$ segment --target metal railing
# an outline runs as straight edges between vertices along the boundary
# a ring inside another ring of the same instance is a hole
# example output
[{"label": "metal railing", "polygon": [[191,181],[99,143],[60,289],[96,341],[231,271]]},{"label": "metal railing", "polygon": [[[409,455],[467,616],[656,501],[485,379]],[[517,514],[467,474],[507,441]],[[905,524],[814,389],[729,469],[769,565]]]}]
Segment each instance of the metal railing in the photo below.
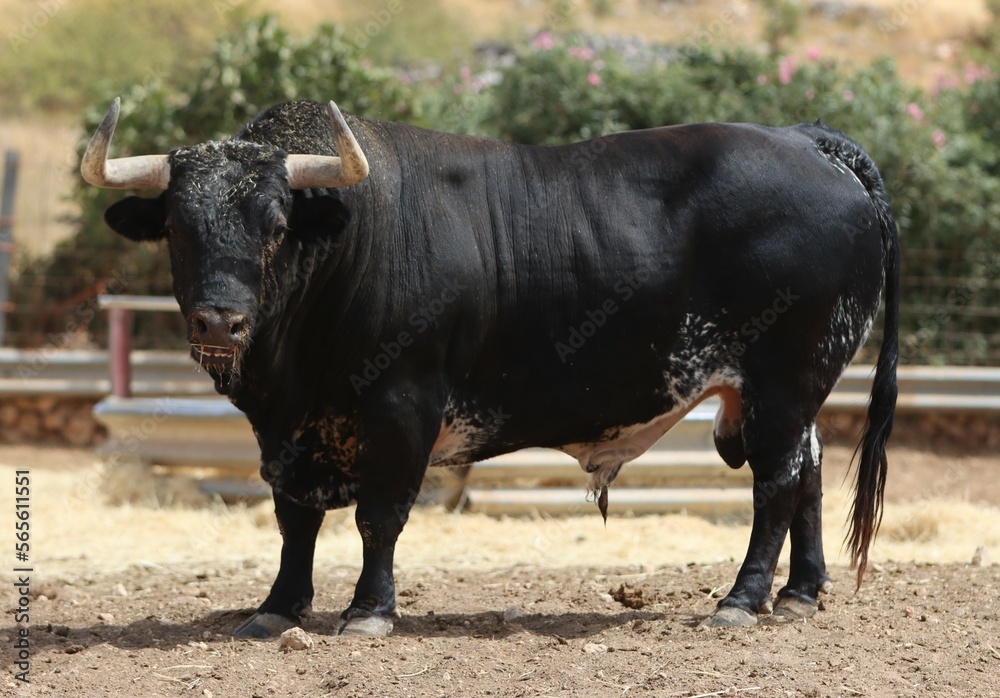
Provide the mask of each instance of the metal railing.
[{"label": "metal railing", "polygon": [[101,295],[98,299],[99,307],[109,310],[109,339],[111,386],[111,391],[114,396],[123,398],[132,396],[130,354],[135,311],[179,311],[179,306],[176,300],[170,297]]}]

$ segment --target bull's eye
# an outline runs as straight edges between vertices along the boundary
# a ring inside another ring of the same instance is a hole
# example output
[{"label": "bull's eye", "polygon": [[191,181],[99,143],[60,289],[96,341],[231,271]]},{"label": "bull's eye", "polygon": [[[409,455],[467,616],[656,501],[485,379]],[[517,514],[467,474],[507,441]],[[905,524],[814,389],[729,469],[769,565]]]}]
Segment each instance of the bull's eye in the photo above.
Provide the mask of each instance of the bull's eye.
[{"label": "bull's eye", "polygon": [[280,221],[282,222],[275,223],[272,227],[270,234],[271,238],[279,238],[287,232],[287,227],[284,221]]}]

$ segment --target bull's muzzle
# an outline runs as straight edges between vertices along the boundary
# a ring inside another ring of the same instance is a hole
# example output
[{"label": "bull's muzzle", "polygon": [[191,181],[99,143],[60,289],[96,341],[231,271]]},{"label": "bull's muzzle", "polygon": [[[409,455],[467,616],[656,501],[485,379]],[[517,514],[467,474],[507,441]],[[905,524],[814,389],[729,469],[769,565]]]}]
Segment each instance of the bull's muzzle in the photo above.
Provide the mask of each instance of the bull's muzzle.
[{"label": "bull's muzzle", "polygon": [[191,314],[189,321],[189,331],[193,357],[202,365],[231,365],[235,363],[241,351],[245,346],[249,335],[249,324],[245,316],[235,311],[210,309],[196,309]]}]

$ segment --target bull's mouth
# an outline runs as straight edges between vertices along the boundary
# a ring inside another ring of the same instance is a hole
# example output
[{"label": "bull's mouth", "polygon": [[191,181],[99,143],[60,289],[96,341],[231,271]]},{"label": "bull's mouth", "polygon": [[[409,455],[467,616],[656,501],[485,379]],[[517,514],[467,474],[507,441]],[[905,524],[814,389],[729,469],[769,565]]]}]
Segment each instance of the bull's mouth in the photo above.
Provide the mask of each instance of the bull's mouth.
[{"label": "bull's mouth", "polygon": [[207,368],[231,368],[235,366],[239,353],[239,348],[233,346],[227,347],[215,346],[200,344],[192,344],[191,349],[192,358],[201,366]]}]

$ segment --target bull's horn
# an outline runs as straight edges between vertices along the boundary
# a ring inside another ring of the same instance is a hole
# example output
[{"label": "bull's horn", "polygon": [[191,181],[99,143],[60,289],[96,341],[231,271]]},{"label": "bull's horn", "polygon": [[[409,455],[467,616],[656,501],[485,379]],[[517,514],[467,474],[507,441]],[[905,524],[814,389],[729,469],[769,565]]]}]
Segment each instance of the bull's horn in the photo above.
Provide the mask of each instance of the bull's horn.
[{"label": "bull's horn", "polygon": [[163,190],[168,188],[170,177],[170,167],[167,155],[146,155],[108,160],[109,147],[116,127],[120,112],[120,98],[116,98],[91,140],[81,162],[81,174],[87,182],[98,187],[122,189],[156,189]]},{"label": "bull's horn", "polygon": [[359,183],[367,177],[369,170],[367,159],[336,104],[330,100],[329,105],[329,115],[340,157],[305,154],[288,154],[286,162],[289,187],[294,189],[346,187]]}]

